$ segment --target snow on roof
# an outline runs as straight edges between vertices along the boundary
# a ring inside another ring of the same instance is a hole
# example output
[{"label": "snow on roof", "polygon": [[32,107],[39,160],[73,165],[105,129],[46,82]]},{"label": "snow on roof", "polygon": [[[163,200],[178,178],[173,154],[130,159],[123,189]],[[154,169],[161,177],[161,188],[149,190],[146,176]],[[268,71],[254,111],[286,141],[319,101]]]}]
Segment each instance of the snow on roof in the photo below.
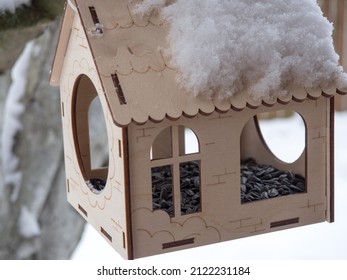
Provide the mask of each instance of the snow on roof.
[{"label": "snow on roof", "polygon": [[[144,124],[149,119],[160,121],[167,117],[176,119],[184,115],[193,117],[199,113],[210,114],[216,110],[226,112],[231,109],[241,110],[246,107],[255,108],[263,104],[271,106],[279,102],[284,104],[294,100],[299,101],[347,92],[347,81],[338,62],[338,56],[334,50],[331,36],[332,26],[323,16],[314,0],[227,0],[192,0],[188,1],[174,0],[105,0],[101,1],[87,0],[74,0],[76,8],[68,6],[66,10],[51,76],[51,84],[58,85],[64,58],[64,52],[69,39],[78,36],[74,29],[70,32],[73,17],[78,16],[85,34],[114,122],[123,127],[133,121]],[[94,22],[91,10],[97,15],[98,25]]]},{"label": "snow on roof", "polygon": [[241,91],[250,91],[255,98],[261,98],[270,94],[281,95],[288,84],[306,87],[313,87],[347,79],[338,63],[339,58],[334,49],[332,37],[333,26],[323,15],[315,0],[223,0],[177,0],[169,5],[166,0],[144,0],[137,7],[137,13],[147,15],[154,11],[160,11],[161,16],[169,23],[169,32],[167,37],[169,42],[169,49],[172,59],[171,63],[179,72],[178,81],[187,91],[197,95],[206,95],[210,97],[228,98]]}]

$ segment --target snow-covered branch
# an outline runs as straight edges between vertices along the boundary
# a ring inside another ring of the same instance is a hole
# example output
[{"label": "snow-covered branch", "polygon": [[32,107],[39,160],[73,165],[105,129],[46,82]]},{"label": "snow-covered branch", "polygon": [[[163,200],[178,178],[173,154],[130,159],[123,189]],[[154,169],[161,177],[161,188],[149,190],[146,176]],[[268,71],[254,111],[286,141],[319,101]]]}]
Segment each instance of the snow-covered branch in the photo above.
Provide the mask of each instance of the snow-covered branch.
[{"label": "snow-covered branch", "polygon": [[49,24],[62,14],[65,0],[44,1],[40,0],[0,0],[0,74],[10,69],[24,48],[27,42],[39,36],[47,26]]},{"label": "snow-covered branch", "polygon": [[8,11],[12,13],[14,13],[17,8],[22,5],[29,5],[31,4],[31,0],[0,0],[0,12]]}]

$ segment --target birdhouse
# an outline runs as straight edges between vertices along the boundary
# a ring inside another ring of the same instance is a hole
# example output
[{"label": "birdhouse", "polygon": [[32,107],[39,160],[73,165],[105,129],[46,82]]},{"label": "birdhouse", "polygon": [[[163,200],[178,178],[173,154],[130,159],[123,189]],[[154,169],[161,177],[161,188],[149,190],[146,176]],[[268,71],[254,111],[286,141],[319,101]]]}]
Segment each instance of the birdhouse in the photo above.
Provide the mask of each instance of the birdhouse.
[{"label": "birdhouse", "polygon": [[[173,65],[167,38],[168,28],[157,12],[143,17],[134,12],[134,1],[120,0],[75,0],[67,2],[50,79],[51,85],[60,86],[65,156],[67,197],[69,202],[107,241],[124,259],[132,259],[189,248],[326,221],[334,222],[334,95],[345,92],[335,81],[307,87],[287,82],[284,95],[266,95],[256,98],[247,90],[237,92],[227,98],[191,94],[178,83],[177,67]],[[305,125],[305,148],[297,159],[289,163],[278,159],[268,147],[259,128],[258,114],[292,110],[300,115]],[[104,121],[107,135],[108,161],[105,167],[96,167],[91,164],[91,157],[88,112],[93,100],[100,100]]]}]

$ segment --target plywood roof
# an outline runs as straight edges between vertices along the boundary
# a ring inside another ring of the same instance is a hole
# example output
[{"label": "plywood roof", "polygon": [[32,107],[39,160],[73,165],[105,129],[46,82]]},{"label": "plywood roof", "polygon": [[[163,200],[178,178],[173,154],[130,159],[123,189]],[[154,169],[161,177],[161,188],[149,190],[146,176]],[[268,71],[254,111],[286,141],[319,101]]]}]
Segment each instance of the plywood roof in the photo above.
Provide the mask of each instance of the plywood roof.
[{"label": "plywood roof", "polygon": [[[262,99],[256,99],[248,92],[239,92],[231,98],[222,100],[203,97],[195,97],[180,87],[176,79],[177,72],[170,64],[170,58],[167,52],[168,47],[166,39],[167,27],[156,14],[146,18],[139,17],[132,12],[136,1],[120,0],[105,0],[101,1],[85,0],[70,1],[76,5],[78,14],[80,16],[105,93],[115,123],[124,127],[132,121],[143,123],[150,119],[156,121],[161,121],[166,117],[177,119],[183,115],[194,116],[200,112],[204,114],[212,114],[215,110],[225,112],[231,109],[241,110],[247,107],[255,108],[263,104],[269,106],[278,103],[287,103],[292,100],[299,101],[318,98],[322,96],[331,96],[337,93],[344,93],[347,89],[336,90],[334,83],[328,87],[320,87],[315,89],[287,87],[287,94],[279,97],[267,96]],[[64,31],[72,21],[74,10],[69,8],[66,10],[59,42],[57,52],[65,50],[64,45],[68,43],[68,30]],[[62,62],[54,60],[51,78],[51,84],[58,84]]]}]

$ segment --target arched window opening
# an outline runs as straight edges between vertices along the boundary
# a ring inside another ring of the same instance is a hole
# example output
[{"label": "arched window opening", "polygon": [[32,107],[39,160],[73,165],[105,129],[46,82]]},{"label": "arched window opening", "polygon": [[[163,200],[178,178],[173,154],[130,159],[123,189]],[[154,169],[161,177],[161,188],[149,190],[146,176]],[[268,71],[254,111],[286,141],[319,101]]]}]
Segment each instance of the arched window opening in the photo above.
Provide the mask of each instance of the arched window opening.
[{"label": "arched window opening", "polygon": [[[173,126],[165,129],[156,137],[151,148],[150,158],[154,164],[151,170],[152,178],[152,204],[153,210],[164,210],[170,217],[174,217],[178,215],[185,215],[195,213],[201,211],[200,169],[201,170],[199,154],[200,151],[198,138],[192,130],[183,126]],[[174,178],[179,178],[179,181],[175,182]]]},{"label": "arched window opening", "polygon": [[[303,174],[298,174],[301,172],[294,172],[292,168],[296,166],[299,170],[304,171],[299,167],[303,159],[303,157],[306,147],[306,125],[302,118],[298,113],[291,111],[279,111],[263,114],[259,114],[250,120],[243,129],[241,137],[241,145],[246,145],[241,148],[244,157],[241,161],[240,180],[240,191],[241,203],[245,203],[306,192],[306,182]],[[281,169],[261,161],[265,158],[277,164]]]},{"label": "arched window opening", "polygon": [[268,114],[258,114],[255,118],[259,129],[259,133],[266,147],[270,151],[280,160],[286,163],[293,163],[301,156],[306,146],[306,126],[301,116],[297,112],[284,110],[274,112],[272,116]]},{"label": "arched window opening", "polygon": [[81,172],[87,185],[92,192],[98,194],[105,188],[108,172],[108,159],[105,160],[105,157],[108,153],[108,146],[106,125],[102,108],[101,103],[96,90],[91,80],[85,75],[81,75],[76,82],[74,90],[72,110],[72,127],[76,154]]}]

